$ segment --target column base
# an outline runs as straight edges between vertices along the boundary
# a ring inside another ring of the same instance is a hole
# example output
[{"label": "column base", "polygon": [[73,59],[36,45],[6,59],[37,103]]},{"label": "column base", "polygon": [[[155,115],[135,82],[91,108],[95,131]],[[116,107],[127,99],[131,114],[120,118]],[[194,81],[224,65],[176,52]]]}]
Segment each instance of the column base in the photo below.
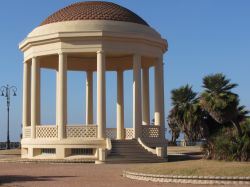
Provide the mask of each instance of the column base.
[{"label": "column base", "polygon": [[95,164],[104,164],[106,159],[106,149],[100,148],[98,150],[98,157],[99,159],[95,161]]},{"label": "column base", "polygon": [[156,147],[156,153],[158,157],[165,158],[167,157],[167,147]]},{"label": "column base", "polygon": [[105,164],[105,161],[102,161],[99,160],[95,161],[95,164]]}]

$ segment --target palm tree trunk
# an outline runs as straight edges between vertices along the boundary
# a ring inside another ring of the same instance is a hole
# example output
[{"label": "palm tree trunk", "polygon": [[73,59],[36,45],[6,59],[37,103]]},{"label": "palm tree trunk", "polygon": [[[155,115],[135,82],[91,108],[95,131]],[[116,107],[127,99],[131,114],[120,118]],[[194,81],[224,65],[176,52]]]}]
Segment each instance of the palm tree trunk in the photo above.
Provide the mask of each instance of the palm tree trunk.
[{"label": "palm tree trunk", "polygon": [[242,135],[242,131],[239,123],[237,122],[239,121],[231,120],[231,122],[233,125],[237,130],[239,137],[242,137],[243,133]]}]

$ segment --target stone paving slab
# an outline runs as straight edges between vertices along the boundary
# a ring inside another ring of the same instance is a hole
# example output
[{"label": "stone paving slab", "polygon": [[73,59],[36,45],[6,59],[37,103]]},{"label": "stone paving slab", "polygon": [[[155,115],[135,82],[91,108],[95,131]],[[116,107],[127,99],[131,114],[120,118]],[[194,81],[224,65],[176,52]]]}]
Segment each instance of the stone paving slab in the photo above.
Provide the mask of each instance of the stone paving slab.
[{"label": "stone paving slab", "polygon": [[[23,186],[32,187],[42,187],[46,186],[61,187],[65,187],[69,186],[80,187],[84,186],[89,187],[153,187],[166,186],[166,183],[161,182],[164,180],[156,182],[133,180],[123,177],[123,171],[132,168],[145,165],[143,164],[110,164],[98,165],[87,163],[82,163],[77,162],[73,163],[65,162],[48,162],[44,161],[40,162],[35,161],[33,162],[26,162],[20,158],[20,155],[0,155],[0,186],[6,186],[4,187],[14,186],[19,187]],[[168,183],[167,186],[170,187],[211,187],[211,185],[204,185],[180,184]],[[224,185],[214,184],[213,187],[225,187]],[[226,186],[235,187],[235,185],[231,184],[227,184]],[[240,186],[245,187],[250,186],[248,184],[244,184]],[[180,180],[182,179],[176,179],[176,181]]]},{"label": "stone paving slab", "polygon": [[[163,186],[172,187],[211,187],[211,185],[190,185],[192,184],[155,183],[147,181],[143,181],[133,180],[123,177],[122,174],[123,170],[128,170],[135,167],[141,166],[144,164],[107,164],[99,165],[84,163],[80,164],[76,163],[66,163],[68,164],[58,163],[51,164],[45,163],[0,163],[0,186],[9,187],[45,187],[87,187],[159,187]],[[213,185],[213,187],[235,187],[235,185],[228,185],[224,186],[218,185]],[[246,187],[249,185],[243,185],[241,187]]]}]

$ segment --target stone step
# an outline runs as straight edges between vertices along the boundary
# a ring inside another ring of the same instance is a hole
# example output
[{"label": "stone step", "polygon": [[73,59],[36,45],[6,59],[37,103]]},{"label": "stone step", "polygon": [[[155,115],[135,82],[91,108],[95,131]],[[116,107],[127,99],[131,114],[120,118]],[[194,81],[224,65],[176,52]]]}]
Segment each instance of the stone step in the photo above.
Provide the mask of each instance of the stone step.
[{"label": "stone step", "polygon": [[136,142],[137,144],[137,140],[111,140],[112,144],[132,144]]},{"label": "stone step", "polygon": [[160,161],[166,160],[164,158],[154,157],[138,157],[134,156],[136,157],[126,156],[121,156],[123,155],[116,156],[115,155],[107,157],[110,159],[120,159],[135,160],[143,160],[141,159],[146,160],[162,160]]},{"label": "stone step", "polygon": [[112,146],[112,149],[144,149],[144,148],[137,146]]},{"label": "stone step", "polygon": [[134,153],[132,152],[139,153],[147,153],[152,154],[150,152],[143,150],[139,149],[135,150],[131,149],[112,149],[111,152],[130,152]]},{"label": "stone step", "polygon": [[117,147],[120,146],[118,147],[123,146],[135,146],[135,147],[139,146],[139,145],[132,143],[134,144],[112,144],[112,147]]},{"label": "stone step", "polygon": [[116,155],[114,154],[123,155],[142,155],[147,156],[151,156],[153,155],[147,152],[143,153],[145,152],[141,153],[143,152],[112,152],[109,154]]},{"label": "stone step", "polygon": [[110,157],[106,160],[135,160],[150,161],[165,161],[165,159],[164,159],[158,158],[160,159],[156,158],[145,158],[141,159],[143,158],[138,158],[124,157],[117,157],[113,156],[115,157]]},{"label": "stone step", "polygon": [[132,150],[128,151],[111,151],[110,154],[117,154],[115,153],[120,154],[127,154],[142,155],[154,155],[152,153],[141,151],[135,151]]},{"label": "stone step", "polygon": [[130,140],[122,141],[112,140],[111,142],[115,144],[131,144],[135,142],[137,141],[135,140]]},{"label": "stone step", "polygon": [[165,162],[166,160],[157,156],[150,152],[149,152],[140,145],[137,140],[113,140],[111,141],[112,147],[112,149],[110,153],[107,158],[107,163],[154,163]]},{"label": "stone step", "polygon": [[110,157],[115,156],[113,157],[118,156],[126,157],[137,158],[158,158],[155,154],[154,156],[152,155],[147,155],[133,154],[124,154],[114,153],[110,155]]},{"label": "stone step", "polygon": [[151,160],[142,159],[144,160],[140,159],[132,159],[134,160],[130,159],[122,159],[116,158],[118,159],[108,159],[104,162],[113,164],[124,163],[159,163],[166,162],[166,160],[155,160],[149,159]]},{"label": "stone step", "polygon": [[164,158],[159,157],[155,155],[145,155],[147,156],[141,155],[129,155],[115,154],[111,154],[113,155],[109,155],[108,158],[129,158],[134,159],[143,158],[148,159],[146,158],[153,159],[164,159]]},{"label": "stone step", "polygon": [[129,160],[130,161],[134,160],[149,161],[153,161],[151,162],[155,161],[164,162],[166,161],[164,159],[150,158],[138,158],[124,157],[108,157],[107,161],[108,160]]},{"label": "stone step", "polygon": [[147,152],[145,149],[141,148],[133,149],[135,148],[112,148],[112,151],[117,151],[130,152],[130,151],[135,152]]}]

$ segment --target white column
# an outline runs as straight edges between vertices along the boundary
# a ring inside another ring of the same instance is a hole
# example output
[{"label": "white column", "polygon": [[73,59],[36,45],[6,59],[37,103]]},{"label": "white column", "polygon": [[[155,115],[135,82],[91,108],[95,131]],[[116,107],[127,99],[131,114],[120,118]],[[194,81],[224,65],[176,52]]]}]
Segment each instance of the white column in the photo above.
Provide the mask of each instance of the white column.
[{"label": "white column", "polygon": [[137,138],[141,136],[142,115],[141,98],[141,56],[137,55],[134,55],[133,58],[133,122],[134,134],[134,138]]},{"label": "white column", "polygon": [[39,71],[37,73],[37,86],[38,92],[37,90],[37,95],[36,100],[37,98],[37,125],[41,125],[41,74],[40,61],[39,64]]},{"label": "white column", "polygon": [[163,58],[162,56],[158,58],[158,59],[160,66],[160,84],[161,82],[160,91],[160,103],[162,103],[160,109],[160,114],[161,118],[160,121],[162,133],[162,137],[166,138],[165,137],[165,107],[164,90],[164,67]]},{"label": "white column", "polygon": [[103,51],[97,51],[97,116],[98,134],[98,138],[102,138],[101,139],[106,137],[106,97],[105,78],[105,55]]},{"label": "white column", "polygon": [[39,125],[39,119],[40,113],[39,115],[40,109],[40,102],[38,98],[39,98],[40,94],[40,65],[39,60],[35,57],[33,57],[32,60],[32,78],[31,95],[31,138],[36,138],[36,125]]},{"label": "white column", "polygon": [[147,67],[145,68],[143,68],[143,125],[150,125],[150,104],[149,100],[150,102],[149,91],[149,68]]},{"label": "white column", "polygon": [[155,94],[155,113],[154,115],[155,125],[159,126],[161,122],[160,123],[161,119],[160,117],[161,109],[160,104],[161,106],[160,99],[160,89],[161,85],[160,80],[160,65],[159,61],[157,61],[154,67],[154,84],[155,90],[154,88]]},{"label": "white column", "polygon": [[58,86],[57,92],[58,91],[57,95],[58,99],[57,109],[58,117],[58,138],[61,139],[65,138],[65,133],[67,121],[67,55],[62,53],[59,54],[58,71],[58,80],[57,78],[58,84],[57,82]]},{"label": "white column", "polygon": [[124,139],[124,101],[123,80],[123,70],[118,70],[117,73],[117,139]]},{"label": "white column", "polygon": [[56,124],[58,127],[59,123],[59,109],[58,111],[59,107],[59,96],[58,98],[59,94],[59,64],[56,71]]},{"label": "white column", "polygon": [[93,72],[91,71],[87,71],[86,74],[86,125],[93,124]]},{"label": "white column", "polygon": [[31,112],[31,78],[31,63],[28,62],[24,62],[23,65],[23,115],[22,120],[23,127],[26,127],[31,125],[30,122],[31,116],[30,112]]},{"label": "white column", "polygon": [[164,106],[164,81],[163,68],[163,64],[162,57],[159,57],[156,62],[155,67],[155,125],[161,126],[162,135],[166,134],[165,133],[165,123]]}]

